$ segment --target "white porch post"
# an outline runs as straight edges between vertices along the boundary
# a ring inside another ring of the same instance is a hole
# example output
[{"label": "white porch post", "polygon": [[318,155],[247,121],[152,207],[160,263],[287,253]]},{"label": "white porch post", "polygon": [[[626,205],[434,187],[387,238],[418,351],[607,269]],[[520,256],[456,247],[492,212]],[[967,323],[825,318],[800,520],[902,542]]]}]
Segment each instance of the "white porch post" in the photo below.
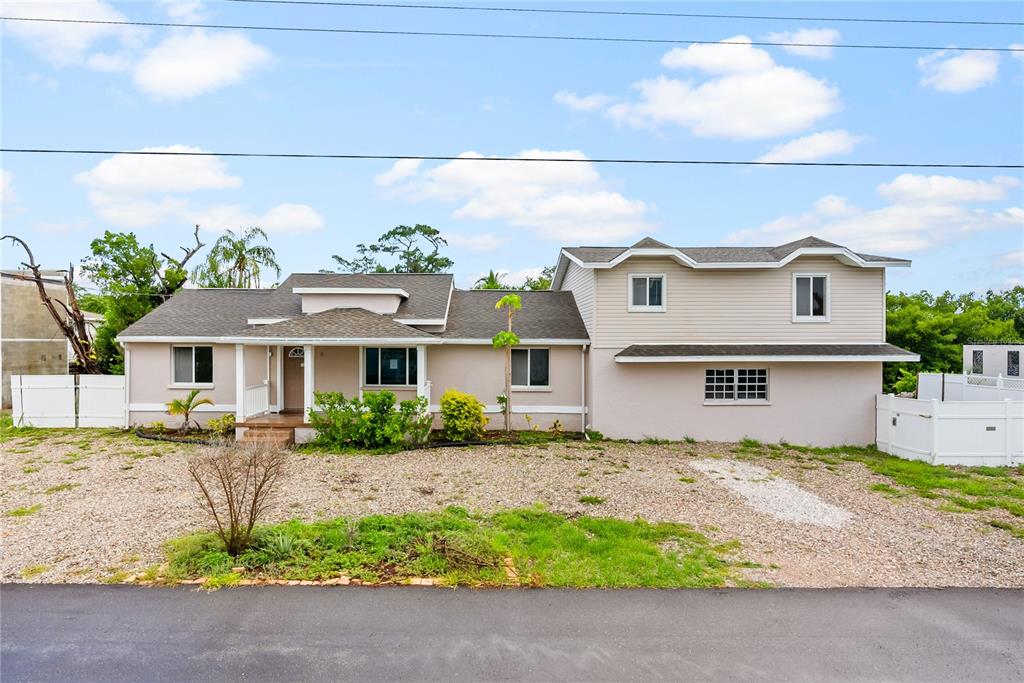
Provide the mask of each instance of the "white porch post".
[{"label": "white porch post", "polygon": [[423,345],[416,345],[417,371],[417,397],[422,397],[427,395],[427,366],[426,347]]},{"label": "white porch post", "polygon": [[284,371],[284,357],[283,346],[277,346],[275,352],[277,356],[276,377],[276,402],[277,412],[283,411],[284,395],[283,381]]},{"label": "white porch post", "polygon": [[314,405],[314,379],[315,347],[311,345],[305,345],[303,356],[304,380],[304,421],[307,420],[310,413]]},{"label": "white porch post", "polygon": [[244,398],[245,388],[245,374],[244,351],[244,346],[240,344],[235,344],[236,403],[236,422],[242,422],[245,418]]}]

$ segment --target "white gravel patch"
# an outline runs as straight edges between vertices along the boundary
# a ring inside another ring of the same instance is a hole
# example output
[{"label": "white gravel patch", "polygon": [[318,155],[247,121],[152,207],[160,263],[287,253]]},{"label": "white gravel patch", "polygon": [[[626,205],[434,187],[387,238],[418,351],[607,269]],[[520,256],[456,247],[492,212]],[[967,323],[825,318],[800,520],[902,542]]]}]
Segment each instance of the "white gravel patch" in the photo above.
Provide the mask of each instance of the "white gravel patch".
[{"label": "white gravel patch", "polygon": [[816,495],[801,488],[787,479],[776,477],[767,469],[746,463],[722,459],[703,459],[688,464],[694,468],[710,476],[718,484],[743,497],[747,505],[755,509],[769,514],[782,521],[797,523],[807,523],[832,528],[839,528],[849,521],[853,515],[847,511],[824,501]]}]

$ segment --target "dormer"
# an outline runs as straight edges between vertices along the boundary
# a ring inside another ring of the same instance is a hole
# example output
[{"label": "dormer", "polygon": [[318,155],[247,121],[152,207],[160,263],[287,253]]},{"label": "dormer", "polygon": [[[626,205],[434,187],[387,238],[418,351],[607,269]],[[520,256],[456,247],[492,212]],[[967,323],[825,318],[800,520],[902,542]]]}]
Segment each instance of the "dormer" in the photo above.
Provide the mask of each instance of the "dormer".
[{"label": "dormer", "polygon": [[360,308],[383,315],[394,315],[403,301],[409,298],[409,293],[403,289],[394,287],[296,287],[291,290],[301,297],[301,313],[308,314],[317,313],[336,308]]}]

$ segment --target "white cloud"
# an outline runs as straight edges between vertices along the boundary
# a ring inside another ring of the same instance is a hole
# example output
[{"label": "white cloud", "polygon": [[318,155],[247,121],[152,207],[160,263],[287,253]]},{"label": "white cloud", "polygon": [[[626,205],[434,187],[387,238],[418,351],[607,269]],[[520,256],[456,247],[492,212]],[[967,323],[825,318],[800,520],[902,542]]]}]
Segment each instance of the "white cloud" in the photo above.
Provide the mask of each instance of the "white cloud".
[{"label": "white cloud", "polygon": [[221,32],[209,33],[200,28],[183,33],[171,35],[146,53],[134,68],[134,82],[140,90],[158,98],[181,99],[193,97],[241,82],[254,70],[267,66],[274,60],[270,51],[252,42],[243,34],[235,32]]},{"label": "white cloud", "polygon": [[297,234],[311,232],[322,228],[325,224],[324,218],[313,208],[304,204],[285,203],[273,207],[261,214],[252,212],[244,205],[228,205],[214,206],[188,213],[189,222],[201,225],[203,229],[221,233],[225,229],[236,231],[252,226],[259,226],[269,233]]},{"label": "white cloud", "polygon": [[774,147],[769,152],[757,160],[764,162],[806,162],[818,160],[826,157],[849,153],[858,144],[864,140],[864,136],[852,135],[846,130],[839,129],[816,133],[795,139]]},{"label": "white cloud", "polygon": [[160,3],[168,17],[178,22],[196,22],[205,18],[204,7],[202,0],[161,0]]},{"label": "white cloud", "polygon": [[[780,244],[812,234],[857,250],[879,253],[896,254],[919,251],[954,241],[972,233],[1008,228],[1024,229],[1024,209],[1012,206],[996,210],[983,210],[964,205],[988,195],[975,189],[974,193],[953,191],[948,197],[908,188],[943,186],[957,188],[977,186],[959,184],[978,182],[952,177],[917,178],[909,183],[900,176],[890,183],[881,184],[878,189],[881,196],[894,201],[890,205],[873,209],[859,207],[849,203],[846,198],[832,195],[821,198],[806,213],[778,218],[753,229],[740,231],[727,236],[730,243]],[[1004,180],[997,177],[987,184],[999,186]],[[893,187],[907,189],[902,193]]]},{"label": "white cloud", "polygon": [[[185,156],[147,156],[119,154],[104,160],[91,170],[75,175],[75,181],[93,189],[115,194],[134,194],[154,192],[188,192],[197,190],[237,188],[242,185],[242,178],[227,173],[225,162],[217,157]],[[180,145],[144,148],[138,151],[161,152],[202,152],[202,148]]]},{"label": "white cloud", "polygon": [[958,203],[1003,200],[1007,195],[1008,189],[1020,187],[1020,181],[1015,178],[1007,176],[996,176],[991,181],[966,179],[950,176],[907,174],[902,174],[891,181],[878,186],[878,191],[881,196],[895,203],[906,204],[931,203]]},{"label": "white cloud", "polygon": [[17,196],[13,186],[14,174],[11,172],[0,168],[0,207],[8,207],[17,203]]},{"label": "white cloud", "polygon": [[[392,188],[396,195],[411,201],[433,200],[458,205],[453,212],[453,217],[464,220],[500,220],[514,226],[525,228],[546,239],[565,241],[613,242],[650,229],[647,215],[654,208],[642,201],[629,199],[618,192],[608,189],[594,165],[583,161],[571,163],[489,162],[477,152],[465,152],[459,159],[407,176]],[[532,149],[520,152],[519,158],[563,158],[587,160],[581,151],[552,151]]]},{"label": "white cloud", "polygon": [[374,177],[375,184],[382,187],[388,187],[393,185],[406,178],[416,175],[423,160],[415,159],[402,159],[395,162],[391,169]]},{"label": "white cloud", "polygon": [[[833,54],[833,47],[828,47],[838,42],[840,35],[839,31],[832,29],[809,29],[801,28],[793,31],[770,33],[764,36],[765,40],[770,42],[787,43],[783,48],[787,52],[797,55],[817,59],[830,59]],[[802,45],[791,45],[792,43],[822,45],[826,47],[810,47]]]},{"label": "white cloud", "polygon": [[737,139],[762,139],[801,132],[841,108],[838,89],[802,70],[777,65],[766,51],[752,47],[747,36],[737,36],[723,42],[748,43],[743,45],[693,45],[687,48],[675,48],[663,57],[662,63],[671,68],[692,68],[718,76],[697,84],[692,80],[683,81],[662,75],[635,83],[633,87],[641,93],[638,101],[613,104],[604,111],[616,122],[639,128],[651,128],[669,124],[687,127],[695,136]]},{"label": "white cloud", "polygon": [[477,252],[486,252],[496,250],[508,242],[508,238],[499,236],[489,233],[463,234],[459,233],[447,233],[442,236],[451,246]]},{"label": "white cloud", "polygon": [[[149,32],[135,27],[94,24],[66,24],[42,22],[25,22],[11,21],[5,23],[4,30],[23,41],[42,58],[58,66],[65,66],[83,62],[94,43],[107,38],[117,38],[125,45],[137,45]],[[12,16],[36,18],[52,18],[103,21],[127,21],[126,17],[107,3],[100,0],[66,0],[58,2],[6,2],[4,6],[5,14]]]},{"label": "white cloud", "polygon": [[[210,230],[236,229],[257,224],[268,232],[299,233],[320,229],[325,223],[323,217],[313,208],[304,204],[282,203],[261,212],[251,210],[245,205],[234,203],[196,207],[187,195],[195,192],[239,189],[243,183],[242,178],[230,174],[224,161],[216,157],[174,156],[138,156],[121,154],[105,159],[91,169],[77,174],[74,181],[89,188],[88,198],[96,213],[107,222],[121,228],[144,228],[172,221],[189,224],[198,223]],[[181,145],[148,148],[144,151],[201,152],[200,148]]]},{"label": "white cloud", "polygon": [[573,92],[563,90],[556,93],[553,97],[554,101],[574,111],[595,111],[605,107],[613,102],[616,98],[600,93],[595,93],[585,96],[581,96]]},{"label": "white cloud", "polygon": [[979,51],[968,52],[949,57],[950,51],[944,50],[918,59],[917,64],[922,73],[921,85],[941,92],[960,93],[971,91],[994,82],[998,73],[999,56],[997,52]]},{"label": "white cloud", "polygon": [[86,65],[90,68],[95,70],[113,73],[126,72],[132,70],[134,55],[125,49],[114,53],[93,53],[86,61]]},{"label": "white cloud", "polygon": [[1008,47],[1016,51],[1010,54],[1014,55],[1013,56],[1024,64],[1024,43],[1014,43],[1008,46]]},{"label": "white cloud", "polygon": [[1024,250],[1020,250],[1001,255],[996,262],[996,267],[1015,268],[1024,268]]},{"label": "white cloud", "polygon": [[52,77],[37,73],[30,73],[25,76],[25,78],[28,82],[36,84],[45,89],[52,92],[57,90],[59,87],[59,81]]}]

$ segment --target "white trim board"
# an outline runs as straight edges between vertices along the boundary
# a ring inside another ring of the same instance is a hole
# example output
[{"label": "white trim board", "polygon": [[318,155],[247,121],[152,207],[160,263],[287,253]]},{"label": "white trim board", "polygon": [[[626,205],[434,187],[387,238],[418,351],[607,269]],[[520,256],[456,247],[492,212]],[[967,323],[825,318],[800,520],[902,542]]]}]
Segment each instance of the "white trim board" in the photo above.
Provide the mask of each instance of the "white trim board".
[{"label": "white trim board", "polygon": [[[129,412],[152,412],[167,413],[167,404],[163,403],[129,403],[128,408]],[[236,408],[235,404],[217,404],[212,406],[207,404],[203,404],[195,408],[192,412],[226,412],[231,413],[235,412]]]},{"label": "white trim board", "polygon": [[297,287],[292,289],[292,293],[301,295],[308,294],[359,294],[382,295],[396,295],[405,298],[410,298],[408,292],[400,288],[369,288],[347,287],[338,288],[330,287]]},{"label": "white trim board", "polygon": [[[532,415],[549,414],[587,414],[587,408],[579,406],[539,405],[524,406],[513,403],[512,410],[512,414],[528,414]],[[484,406],[484,414],[501,414],[504,412],[499,404],[489,404]],[[430,412],[435,413],[440,413],[440,404],[429,405]]]},{"label": "white trim board", "polygon": [[868,261],[848,249],[841,247],[806,247],[798,248],[779,261],[757,262],[697,262],[679,249],[669,248],[627,248],[619,255],[607,262],[585,262],[562,249],[560,255],[582,267],[593,269],[609,269],[617,266],[630,257],[639,256],[662,256],[671,258],[683,265],[697,269],[751,269],[782,268],[792,261],[802,256],[833,256],[847,265],[864,268],[910,267],[910,261]]},{"label": "white trim board", "polygon": [[615,362],[620,363],[690,363],[745,362],[917,362],[921,359],[919,355],[915,354],[911,356],[898,355],[874,356],[847,355],[841,356],[814,355],[788,356],[759,355],[755,356],[743,355],[715,356],[677,356],[643,357],[633,356],[615,357]]}]

